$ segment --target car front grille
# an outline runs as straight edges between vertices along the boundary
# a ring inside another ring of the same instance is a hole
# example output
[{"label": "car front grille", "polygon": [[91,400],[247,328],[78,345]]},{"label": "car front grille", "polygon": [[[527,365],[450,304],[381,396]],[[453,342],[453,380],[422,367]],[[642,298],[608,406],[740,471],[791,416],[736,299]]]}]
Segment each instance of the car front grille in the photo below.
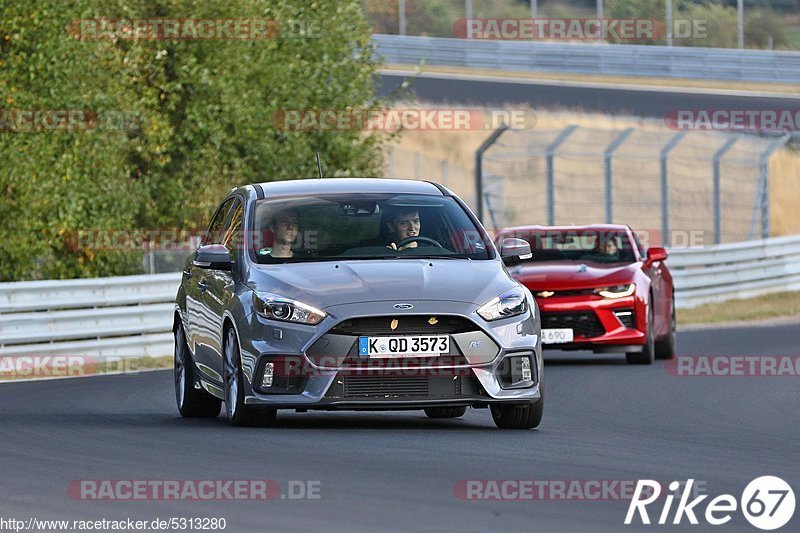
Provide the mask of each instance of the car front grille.
[{"label": "car front grille", "polygon": [[556,297],[586,296],[595,295],[595,289],[571,289],[569,290],[543,291],[532,291],[535,298],[546,299]]},{"label": "car front grille", "polygon": [[541,321],[543,329],[559,329],[568,328],[573,330],[574,337],[591,338],[603,335],[606,331],[599,320],[596,314],[592,311],[582,311],[580,312],[552,312],[542,313]]},{"label": "car front grille", "polygon": [[463,317],[443,315],[396,315],[394,316],[383,316],[352,319],[343,321],[329,331],[334,334],[362,336],[375,335],[389,336],[394,335],[430,335],[453,334],[478,330],[477,326],[469,320]]}]

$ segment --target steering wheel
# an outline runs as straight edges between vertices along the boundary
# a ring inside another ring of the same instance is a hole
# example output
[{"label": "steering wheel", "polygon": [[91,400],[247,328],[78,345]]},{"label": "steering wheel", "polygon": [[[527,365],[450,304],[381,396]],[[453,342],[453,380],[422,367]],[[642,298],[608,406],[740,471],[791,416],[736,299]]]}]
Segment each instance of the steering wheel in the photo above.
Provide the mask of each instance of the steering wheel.
[{"label": "steering wheel", "polygon": [[426,237],[422,236],[413,236],[402,240],[402,241],[397,244],[397,248],[399,249],[413,242],[419,242],[429,244],[436,247],[440,248],[444,248],[439,242],[431,238]]}]

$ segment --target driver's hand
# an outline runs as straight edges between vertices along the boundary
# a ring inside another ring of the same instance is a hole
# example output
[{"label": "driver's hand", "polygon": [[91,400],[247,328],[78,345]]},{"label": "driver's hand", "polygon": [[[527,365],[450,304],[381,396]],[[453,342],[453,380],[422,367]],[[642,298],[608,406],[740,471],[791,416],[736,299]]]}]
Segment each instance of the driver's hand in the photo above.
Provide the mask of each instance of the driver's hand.
[{"label": "driver's hand", "polygon": [[396,244],[394,242],[390,243],[387,247],[392,249],[394,250],[401,251],[405,250],[409,248],[417,248],[419,243],[415,241],[410,243],[403,246],[398,249]]}]

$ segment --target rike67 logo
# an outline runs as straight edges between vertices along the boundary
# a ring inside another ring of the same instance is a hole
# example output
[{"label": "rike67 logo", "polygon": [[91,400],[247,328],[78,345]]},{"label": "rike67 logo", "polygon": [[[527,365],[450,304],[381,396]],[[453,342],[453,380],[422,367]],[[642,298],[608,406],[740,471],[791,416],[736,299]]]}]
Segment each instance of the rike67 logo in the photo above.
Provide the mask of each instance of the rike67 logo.
[{"label": "rike67 logo", "polygon": [[[750,482],[745,488],[739,501],[733,495],[727,494],[719,495],[708,502],[702,515],[699,506],[709,495],[700,495],[689,501],[694,480],[688,479],[681,494],[676,493],[684,484],[677,481],[670,482],[668,489],[672,492],[664,498],[662,508],[656,523],[662,525],[669,523],[673,503],[677,496],[679,500],[674,512],[671,523],[675,525],[680,524],[684,517],[693,525],[699,524],[698,515],[705,519],[706,524],[717,526],[728,523],[739,506],[746,520],[753,526],[762,530],[775,530],[787,524],[793,516],[796,502],[794,493],[790,485],[780,478],[772,476],[762,476]],[[630,525],[638,511],[639,518],[643,524],[651,524],[651,520],[647,507],[661,498],[662,485],[656,480],[638,480],[624,523]]]}]

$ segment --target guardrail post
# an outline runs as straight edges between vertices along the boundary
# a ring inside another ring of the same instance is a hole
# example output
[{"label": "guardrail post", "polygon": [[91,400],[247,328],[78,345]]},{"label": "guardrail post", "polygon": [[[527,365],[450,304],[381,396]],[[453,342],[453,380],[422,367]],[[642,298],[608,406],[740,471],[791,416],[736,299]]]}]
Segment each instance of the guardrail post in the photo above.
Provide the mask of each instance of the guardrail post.
[{"label": "guardrail post", "polygon": [[548,225],[555,225],[555,208],[554,185],[554,155],[559,146],[580,126],[576,125],[570,125],[562,131],[556,139],[547,147],[546,155],[547,177],[546,175],[547,185],[547,195]]},{"label": "guardrail post", "polygon": [[786,134],[781,137],[769,145],[759,158],[760,177],[758,195],[754,209],[754,216],[749,237],[752,241],[755,235],[756,218],[755,213],[760,207],[761,213],[761,237],[765,239],[769,238],[771,230],[770,223],[770,202],[769,179],[769,170],[768,166],[769,160],[773,153],[784,146],[791,138],[791,134]]},{"label": "guardrail post", "polygon": [[628,128],[622,132],[619,136],[611,142],[604,152],[605,166],[605,220],[607,224],[613,223],[613,189],[612,158],[615,151],[635,130],[635,128]]},{"label": "guardrail post", "polygon": [[739,136],[734,136],[727,141],[715,154],[713,160],[713,206],[714,228],[714,244],[721,244],[721,168],[721,160],[724,156],[733,146],[739,140]]},{"label": "guardrail post", "polygon": [[668,162],[669,154],[686,135],[686,131],[674,135],[666,145],[662,149],[660,155],[661,178],[662,214],[662,222],[663,242],[666,247],[671,241],[669,233],[670,229],[669,224],[669,192],[668,169]]},{"label": "guardrail post", "polygon": [[501,126],[491,134],[477,150],[475,156],[475,200],[476,214],[479,221],[483,222],[483,174],[482,165],[484,153],[497,141],[502,134],[510,128],[505,124],[501,124]]}]

